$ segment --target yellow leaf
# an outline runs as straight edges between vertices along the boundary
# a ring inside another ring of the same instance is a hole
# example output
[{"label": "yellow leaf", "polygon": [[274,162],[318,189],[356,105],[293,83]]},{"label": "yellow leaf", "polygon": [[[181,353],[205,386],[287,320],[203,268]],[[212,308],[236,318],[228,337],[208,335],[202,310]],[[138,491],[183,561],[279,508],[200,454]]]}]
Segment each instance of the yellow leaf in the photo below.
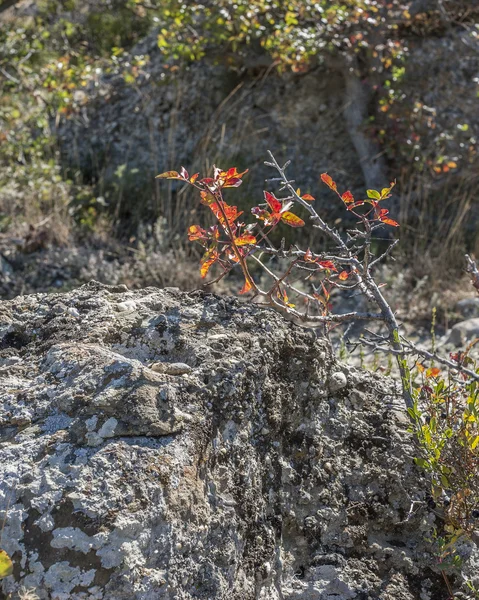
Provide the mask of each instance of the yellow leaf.
[{"label": "yellow leaf", "polygon": [[0,580],[12,574],[13,570],[13,564],[8,554],[4,551],[0,549]]}]

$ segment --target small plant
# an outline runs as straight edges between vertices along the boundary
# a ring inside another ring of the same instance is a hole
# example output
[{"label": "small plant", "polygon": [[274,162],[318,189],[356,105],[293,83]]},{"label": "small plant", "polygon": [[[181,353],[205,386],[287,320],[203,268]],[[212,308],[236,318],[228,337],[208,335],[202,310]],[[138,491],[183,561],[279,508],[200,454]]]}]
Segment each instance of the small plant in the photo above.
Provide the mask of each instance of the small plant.
[{"label": "small plant", "polygon": [[[469,378],[458,370],[451,370],[445,375],[436,367],[426,368],[418,362],[417,369],[419,380],[414,389],[414,407],[408,411],[412,420],[411,430],[420,444],[420,455],[414,461],[430,475],[431,489],[430,506],[439,512],[443,520],[442,532],[436,532],[435,541],[438,548],[438,564],[452,598],[451,586],[445,571],[451,568],[460,569],[462,560],[457,551],[458,543],[467,539],[476,539],[479,526],[479,383]],[[474,344],[470,344],[465,352],[452,354],[451,359],[460,367],[465,364],[477,372],[477,364],[468,356]]]},{"label": "small plant", "polygon": [[[389,255],[397,242],[392,240],[383,254],[375,256],[371,249],[375,233],[384,226],[398,227],[398,223],[389,216],[389,211],[381,204],[391,196],[394,182],[380,191],[369,189],[364,199],[355,199],[350,191],[339,192],[336,184],[326,172],[321,175],[322,180],[336,196],[348,212],[357,220],[356,227],[347,231],[345,237],[326,223],[313,206],[314,198],[309,193],[303,194],[285,174],[289,162],[281,167],[270,152],[270,161],[265,164],[272,167],[278,174],[268,182],[279,185],[280,198],[271,191],[263,191],[264,203],[251,209],[251,214],[255,221],[247,224],[239,219],[244,215],[237,207],[226,203],[223,195],[224,189],[240,187],[246,171],[239,173],[235,167],[225,171],[215,167],[212,177],[200,178],[198,173],[190,176],[186,170],[164,172],[158,178],[179,180],[196,188],[200,192],[201,203],[209,208],[216,222],[208,230],[193,224],[188,231],[189,240],[199,242],[205,250],[201,263],[201,275],[205,278],[213,265],[218,265],[220,272],[213,282],[217,281],[236,268],[240,268],[244,277],[244,284],[239,294],[251,293],[292,320],[324,326],[327,330],[336,325],[354,320],[373,321],[384,324],[387,331],[386,338],[378,336],[377,341],[384,341],[394,350],[403,383],[404,399],[407,407],[413,406],[407,365],[403,357],[404,350],[395,316],[374,278],[373,273],[380,262]],[[271,239],[273,231],[284,225],[297,228],[305,226],[306,222],[293,211],[295,207],[303,209],[309,216],[309,223],[326,237],[330,249],[320,253],[294,246],[286,249],[284,239],[276,248]],[[343,314],[332,313],[331,298],[336,290],[360,292],[377,311],[355,311]],[[252,275],[250,267],[252,263],[258,265],[266,276],[267,287],[262,288]]]}]

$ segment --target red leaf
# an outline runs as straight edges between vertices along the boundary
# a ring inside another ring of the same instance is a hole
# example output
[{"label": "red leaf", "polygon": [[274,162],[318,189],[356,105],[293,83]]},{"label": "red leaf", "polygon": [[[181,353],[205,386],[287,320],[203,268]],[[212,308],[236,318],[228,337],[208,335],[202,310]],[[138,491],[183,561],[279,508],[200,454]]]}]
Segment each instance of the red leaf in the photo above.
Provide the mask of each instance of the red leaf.
[{"label": "red leaf", "polygon": [[336,192],[337,192],[337,188],[336,184],[333,180],[327,173],[323,173],[321,176],[321,180],[331,189]]},{"label": "red leaf", "polygon": [[342,271],[339,275],[339,279],[342,281],[344,281],[348,279],[349,275],[350,274],[346,271]]},{"label": "red leaf", "polygon": [[285,222],[287,224],[292,227],[301,227],[305,225],[305,222],[300,218],[292,213],[288,211],[281,213],[281,220]]},{"label": "red leaf", "polygon": [[354,198],[351,192],[348,190],[341,196],[342,200],[347,204],[354,203]]},{"label": "red leaf", "polygon": [[257,241],[255,236],[245,233],[239,237],[238,236],[235,240],[235,244],[238,246],[249,245],[256,244]]},{"label": "red leaf", "polygon": [[274,196],[275,195],[264,190],[264,195],[266,201],[270,207],[273,213],[278,213],[282,210],[283,206],[281,202]]},{"label": "red leaf", "polygon": [[199,175],[199,173],[195,173],[195,174],[191,176],[190,181],[191,184],[195,183]]},{"label": "red leaf", "polygon": [[331,261],[325,260],[327,261],[320,261],[318,262],[319,266],[325,269],[331,270],[333,271],[337,271],[337,269],[333,262]]},{"label": "red leaf", "polygon": [[189,175],[187,171],[184,167],[181,167],[181,171],[180,174],[182,178],[187,180],[189,179]]},{"label": "red leaf", "polygon": [[241,295],[248,293],[252,288],[251,282],[249,280],[245,280],[245,283],[243,287],[239,292],[240,296]]},{"label": "red leaf", "polygon": [[306,194],[302,196],[302,199],[308,201],[314,201],[315,199],[312,195],[308,194]]}]

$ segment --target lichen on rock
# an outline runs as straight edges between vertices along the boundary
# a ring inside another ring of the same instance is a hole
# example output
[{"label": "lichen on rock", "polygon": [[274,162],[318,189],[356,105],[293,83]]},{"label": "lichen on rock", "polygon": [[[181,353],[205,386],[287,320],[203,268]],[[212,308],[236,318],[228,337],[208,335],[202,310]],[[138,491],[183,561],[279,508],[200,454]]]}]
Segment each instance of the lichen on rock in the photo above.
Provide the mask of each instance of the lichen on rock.
[{"label": "lichen on rock", "polygon": [[0,510],[8,510],[2,544],[14,561],[14,573],[2,582],[3,595],[15,598],[21,586],[34,589],[39,598],[59,600],[254,599],[300,599],[317,600],[433,598],[440,577],[430,568],[434,563],[427,540],[435,519],[425,505],[407,518],[413,500],[422,500],[426,487],[412,461],[413,449],[394,383],[337,363],[327,342],[262,308],[201,292],[181,293],[176,289],[129,291],[123,286],[109,287],[93,282],[67,294],[22,296],[0,304]]}]

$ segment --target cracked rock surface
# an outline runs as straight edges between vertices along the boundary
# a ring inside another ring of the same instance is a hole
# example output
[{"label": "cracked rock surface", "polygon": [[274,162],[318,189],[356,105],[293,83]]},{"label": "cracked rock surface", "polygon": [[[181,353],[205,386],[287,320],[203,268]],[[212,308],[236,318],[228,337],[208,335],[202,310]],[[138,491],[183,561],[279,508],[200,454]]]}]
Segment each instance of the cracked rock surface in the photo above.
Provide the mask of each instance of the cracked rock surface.
[{"label": "cracked rock surface", "polygon": [[414,451],[393,382],[336,363],[328,343],[265,309],[201,292],[181,293],[175,289],[128,291],[124,286],[110,287],[93,282],[67,294],[21,296],[0,305],[0,511],[8,510],[1,546],[13,557],[15,572],[1,583],[0,598],[17,598],[20,587],[33,588],[41,600],[153,600],[160,599],[299,600],[425,600],[446,597],[426,541],[435,517],[422,506],[406,521],[412,499],[420,500],[426,487],[412,461]]}]

